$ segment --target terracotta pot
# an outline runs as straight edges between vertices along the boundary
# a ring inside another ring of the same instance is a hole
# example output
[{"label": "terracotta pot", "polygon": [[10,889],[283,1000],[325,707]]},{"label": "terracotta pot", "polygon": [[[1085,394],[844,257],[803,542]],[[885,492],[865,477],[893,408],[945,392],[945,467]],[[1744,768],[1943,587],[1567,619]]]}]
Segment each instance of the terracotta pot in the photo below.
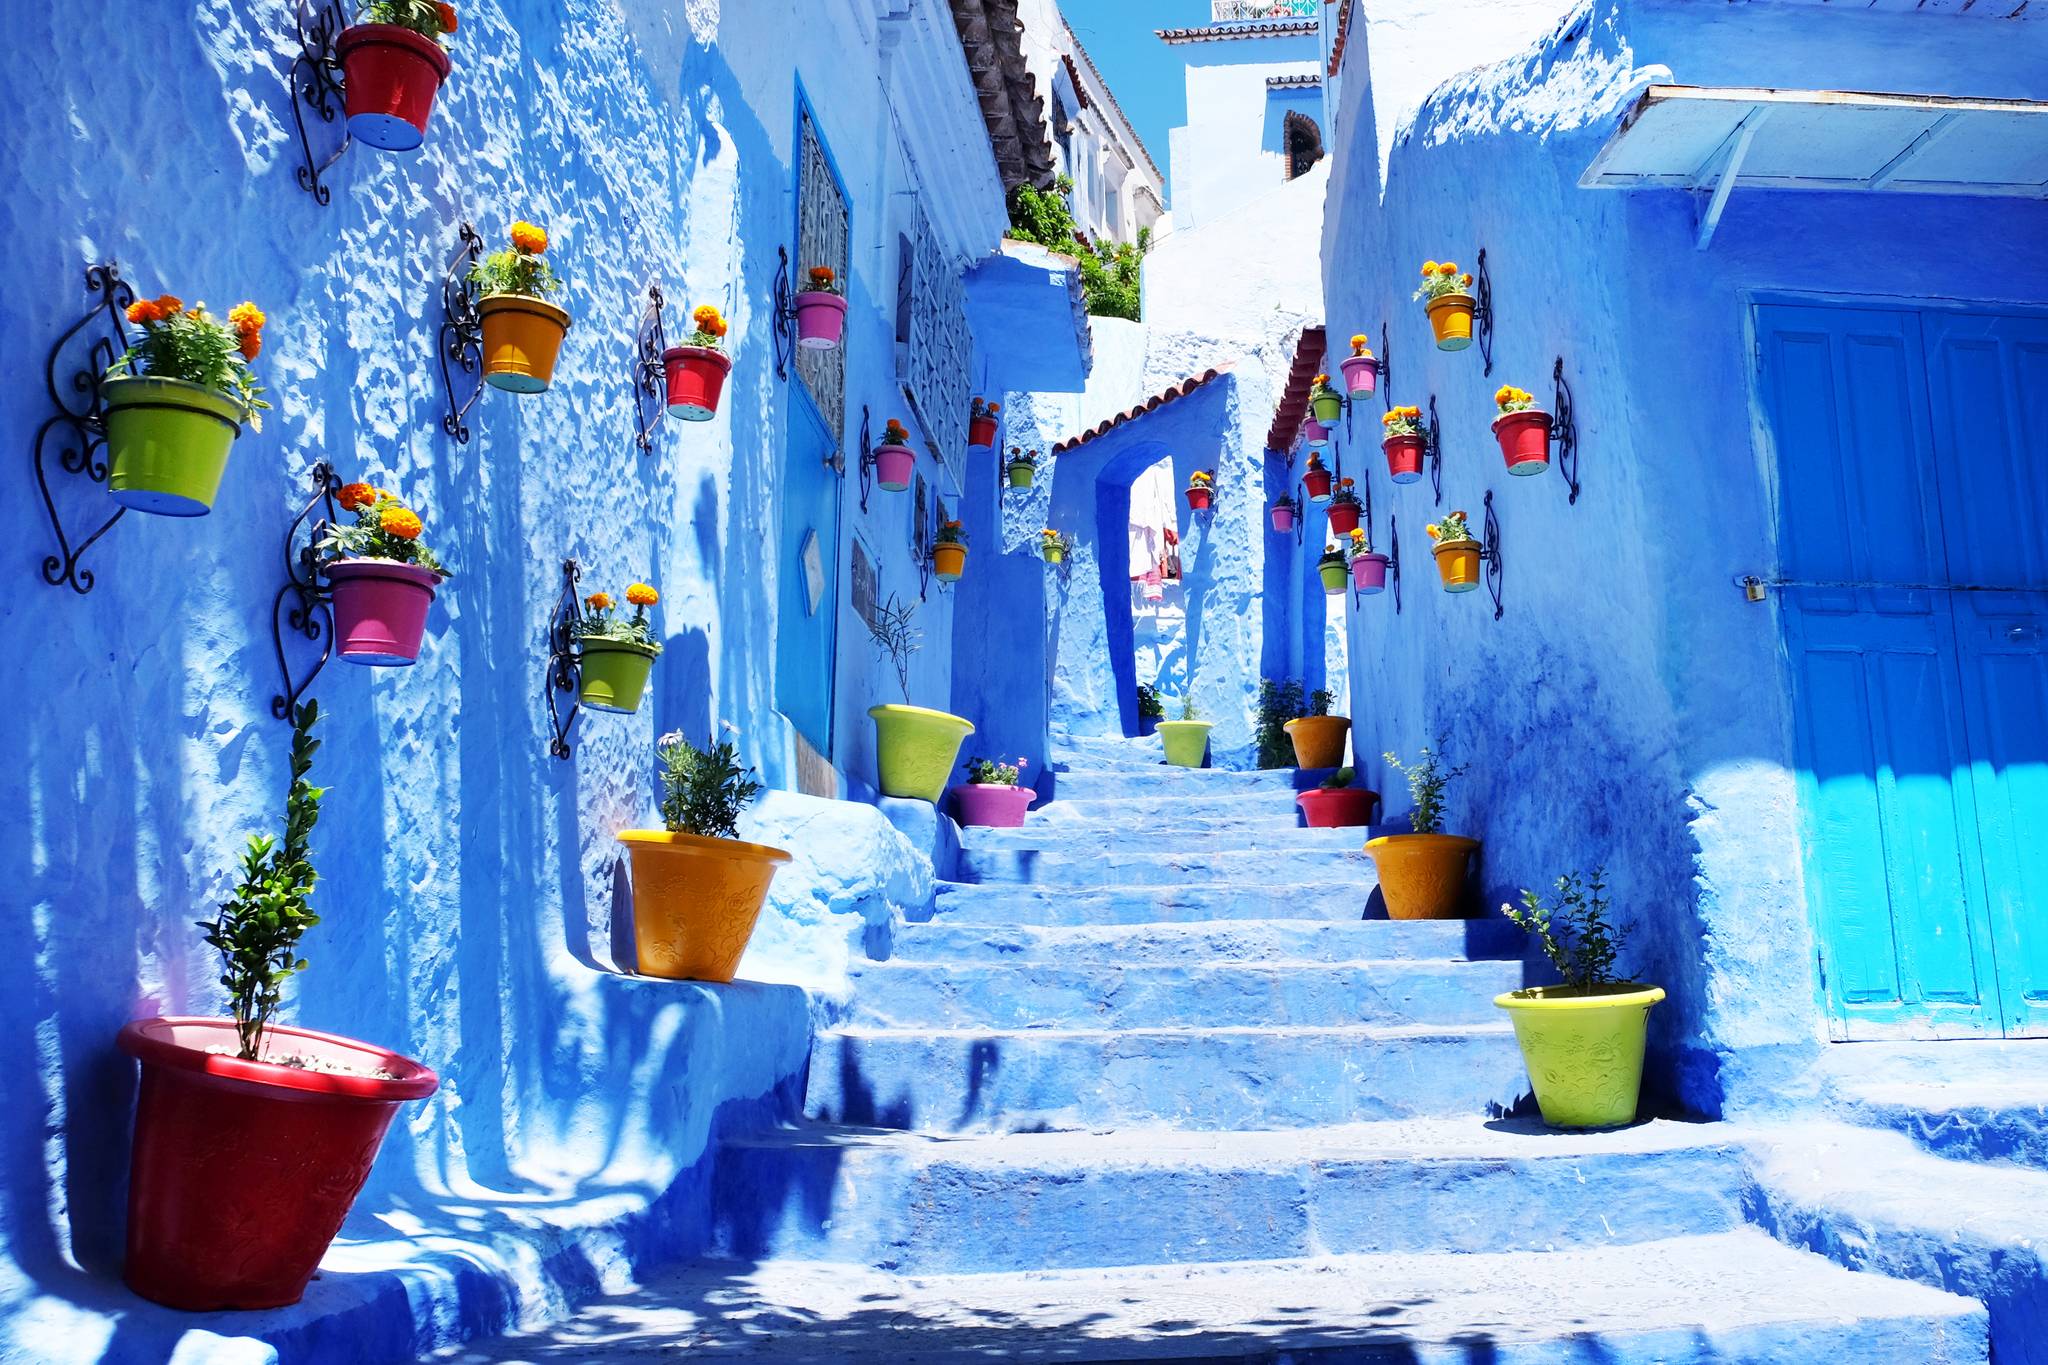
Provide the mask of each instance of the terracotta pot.
[{"label": "terracotta pot", "polygon": [[412,151],[422,144],[438,90],[452,68],[450,58],[437,42],[412,30],[397,25],[369,24],[347,27],[336,40],[335,50],[342,63],[346,120],[350,136],[368,146],[387,151]]},{"label": "terracotta pot", "polygon": [[732,358],[721,350],[705,347],[670,347],[662,354],[666,379],[668,413],[685,421],[708,421],[715,417],[725,384],[733,366]]},{"label": "terracotta pot", "polygon": [[1389,919],[1401,920],[1435,920],[1463,918],[1461,903],[1469,860],[1480,846],[1477,840],[1444,834],[1410,834],[1386,836],[1369,840],[1364,848],[1374,859]]},{"label": "terracotta pot", "polygon": [[1426,438],[1419,434],[1389,436],[1382,441],[1392,481],[1397,484],[1413,483],[1421,479],[1426,449]]},{"label": "terracotta pot", "polygon": [[1190,487],[1183,491],[1191,511],[1205,511],[1211,509],[1213,492],[1211,488]]},{"label": "terracotta pot", "polygon": [[998,419],[992,416],[970,417],[969,430],[969,445],[978,448],[986,448],[992,445],[997,437]]},{"label": "terracotta pot", "polygon": [[1328,502],[1332,493],[1333,475],[1329,469],[1309,469],[1303,474],[1302,483],[1311,503],[1322,504]]},{"label": "terracotta pot", "polygon": [[1472,295],[1455,291],[1430,300],[1427,305],[1427,312],[1438,349],[1445,351],[1460,351],[1472,345],[1473,318],[1476,301]]},{"label": "terracotta pot", "polygon": [[1301,792],[1297,796],[1297,803],[1304,815],[1307,826],[1313,828],[1361,827],[1370,825],[1379,800],[1378,793],[1363,788],[1349,787],[1336,789],[1319,789]]},{"label": "terracotta pot", "polygon": [[135,1021],[121,1030],[116,1044],[142,1064],[129,1181],[125,1281],[135,1293],[160,1304],[193,1312],[278,1308],[297,1303],[361,1189],[399,1105],[432,1095],[439,1084],[433,1071],[394,1052],[344,1038],[276,1024],[266,1030],[263,1056],[316,1058],[384,1072],[390,1079],[241,1059],[233,1021],[172,1016]]},{"label": "terracotta pot", "polygon": [[1304,769],[1332,769],[1341,767],[1351,726],[1350,718],[1339,716],[1300,717],[1287,722],[1283,728],[1292,741],[1297,767]]},{"label": "terracotta pot", "polygon": [[500,294],[485,296],[478,305],[482,328],[482,346],[485,382],[502,391],[524,394],[541,392],[548,389],[571,318],[564,309],[540,299],[522,295]]},{"label": "terracotta pot", "polygon": [[1363,506],[1357,502],[1341,502],[1332,500],[1328,505],[1327,518],[1329,529],[1335,536],[1347,536],[1359,526]]},{"label": "terracotta pot", "polygon": [[828,350],[840,347],[848,304],[845,298],[832,292],[811,290],[797,293],[794,302],[799,346],[807,349]]},{"label": "terracotta pot", "polygon": [[368,666],[406,666],[417,662],[426,622],[441,576],[422,567],[381,559],[341,559],[326,564],[321,571],[331,584],[337,655],[347,662]]},{"label": "terracotta pot", "polygon": [[1036,794],[1033,789],[1012,784],[967,783],[954,786],[952,790],[960,825],[998,828],[1018,828],[1024,825],[1027,811]]},{"label": "terracotta pot", "polygon": [[909,486],[914,476],[916,457],[912,448],[900,445],[886,444],[877,447],[874,453],[874,471],[878,486],[885,491],[905,491]]},{"label": "terracotta pot", "polygon": [[934,546],[932,551],[935,577],[942,582],[957,582],[963,578],[968,555],[968,546],[956,543],[941,543]]},{"label": "terracotta pot", "polygon": [[1388,556],[1375,552],[1367,552],[1351,558],[1350,566],[1353,588],[1362,595],[1373,595],[1384,591],[1390,560]]},{"label": "terracotta pot", "polygon": [[1549,466],[1552,419],[1549,413],[1535,409],[1499,415],[1491,425],[1510,473],[1519,476],[1541,474]]},{"label": "terracotta pot", "polygon": [[651,830],[625,830],[616,836],[627,848],[631,865],[636,970],[642,975],[678,980],[732,982],[757,922],[776,869],[792,859],[787,851],[737,840]]},{"label": "terracotta pot", "polygon": [[1379,367],[1376,358],[1353,356],[1341,360],[1341,368],[1349,393],[1355,398],[1369,395],[1375,392]]},{"label": "terracotta pot", "polygon": [[1291,533],[1294,528],[1295,514],[1291,504],[1279,504],[1269,509],[1272,527],[1276,533],[1284,534]]},{"label": "terracotta pot", "polygon": [[949,778],[957,766],[959,750],[965,738],[975,730],[971,722],[952,714],[914,706],[887,704],[871,707],[868,713],[876,725],[878,786],[884,795],[917,799],[935,803],[943,796]]},{"label": "terracotta pot", "polygon": [[194,517],[208,514],[218,494],[231,451],[247,413],[240,403],[212,389],[181,380],[144,376],[103,380],[100,389],[105,415],[108,486],[110,496],[124,507],[156,515]]},{"label": "terracotta pot", "polygon": [[1445,590],[1452,593],[1470,592],[1480,586],[1481,558],[1482,545],[1478,540],[1468,539],[1439,542],[1434,547],[1434,556]]}]

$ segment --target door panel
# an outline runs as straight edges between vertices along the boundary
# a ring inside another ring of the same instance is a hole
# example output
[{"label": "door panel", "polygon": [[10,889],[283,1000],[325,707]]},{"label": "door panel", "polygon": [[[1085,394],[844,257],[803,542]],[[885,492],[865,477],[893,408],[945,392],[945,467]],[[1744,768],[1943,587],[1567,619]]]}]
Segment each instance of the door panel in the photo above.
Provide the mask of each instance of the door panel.
[{"label": "door panel", "polygon": [[777,545],[783,560],[778,567],[778,613],[776,635],[776,706],[820,755],[831,756],[836,631],[840,482],[830,460],[838,446],[809,400],[799,395],[790,405],[788,457],[781,485],[781,527]]}]

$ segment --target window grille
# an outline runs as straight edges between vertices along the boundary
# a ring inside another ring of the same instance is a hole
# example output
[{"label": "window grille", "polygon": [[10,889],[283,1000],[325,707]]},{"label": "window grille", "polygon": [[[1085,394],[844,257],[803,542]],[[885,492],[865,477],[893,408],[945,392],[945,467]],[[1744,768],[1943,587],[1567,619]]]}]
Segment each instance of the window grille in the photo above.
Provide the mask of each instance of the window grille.
[{"label": "window grille", "polygon": [[856,538],[850,542],[850,577],[852,605],[863,621],[871,626],[874,622],[877,603],[877,585],[874,567],[861,542]]},{"label": "window grille", "polygon": [[[798,199],[799,213],[796,265],[799,282],[810,268],[821,265],[832,268],[844,288],[848,265],[848,212],[842,188],[832,170],[808,110],[800,118]],[[798,347],[794,366],[822,417],[836,449],[844,440],[845,367],[844,348],[818,349]]]},{"label": "window grille", "polygon": [[904,384],[915,414],[958,488],[965,486],[960,462],[965,446],[972,346],[965,311],[964,281],[946,257],[919,203],[914,211],[911,287],[911,322]]}]

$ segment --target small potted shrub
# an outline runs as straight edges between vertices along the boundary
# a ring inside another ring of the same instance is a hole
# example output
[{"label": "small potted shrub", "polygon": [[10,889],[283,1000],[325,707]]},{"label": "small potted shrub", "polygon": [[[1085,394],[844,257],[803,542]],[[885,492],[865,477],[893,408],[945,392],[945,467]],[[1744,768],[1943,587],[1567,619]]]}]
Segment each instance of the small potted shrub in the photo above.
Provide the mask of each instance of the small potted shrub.
[{"label": "small potted shrub", "polygon": [[941,524],[936,533],[932,553],[935,577],[942,582],[958,582],[963,578],[968,554],[968,543],[960,520],[948,520]]},{"label": "small potted shrub", "polygon": [[1379,363],[1373,356],[1364,334],[1356,334],[1350,338],[1352,353],[1339,363],[1350,395],[1354,398],[1368,396],[1376,391]]},{"label": "small potted shrub", "polygon": [[1524,476],[1540,474],[1549,467],[1552,415],[1537,407],[1533,394],[1511,385],[1503,385],[1495,394],[1499,414],[1491,425],[1510,474]]},{"label": "small potted shrub", "polygon": [[1428,524],[1425,528],[1433,543],[1433,554],[1446,592],[1453,593],[1469,592],[1480,586],[1482,544],[1472,536],[1465,511],[1457,510],[1435,523]]},{"label": "small potted shrub", "polygon": [[567,311],[546,300],[561,284],[544,256],[550,244],[547,232],[538,225],[519,220],[509,229],[510,247],[481,257],[473,266],[468,279],[481,290],[478,312],[481,320],[484,381],[503,391],[526,394],[548,389],[571,318]]},{"label": "small potted shrub", "polygon": [[1474,278],[1469,274],[1461,274],[1456,263],[1429,261],[1422,266],[1422,282],[1413,297],[1424,302],[1438,349],[1445,351],[1460,351],[1469,347],[1473,339],[1473,318],[1476,301],[1470,291]]},{"label": "small potted shrub", "polygon": [[1329,502],[1332,495],[1333,474],[1324,464],[1320,453],[1310,452],[1302,479],[1303,486],[1311,503],[1321,505]]},{"label": "small potted shrub", "polygon": [[571,632],[579,648],[579,704],[595,710],[624,714],[637,713],[654,661],[663,650],[646,610],[659,601],[659,593],[647,583],[633,583],[626,590],[627,601],[634,608],[630,617],[618,614],[611,594],[601,591],[589,594]]},{"label": "small potted shrub", "polygon": [[354,514],[353,524],[330,526],[315,548],[322,556],[319,570],[331,586],[337,653],[344,661],[367,666],[404,666],[416,663],[435,590],[448,574],[436,555],[419,540],[423,529],[420,517],[389,492],[358,481],[343,486],[336,498],[341,509]]},{"label": "small potted shrub", "polygon": [[1063,563],[1070,548],[1070,541],[1064,534],[1051,528],[1044,528],[1040,534],[1040,547],[1042,556],[1047,563],[1057,565]]},{"label": "small potted shrub", "polygon": [[159,1017],[129,1022],[118,1035],[118,1047],[141,1064],[131,1160],[124,1279],[143,1298],[189,1312],[275,1308],[297,1303],[360,1191],[399,1105],[431,1096],[439,1084],[433,1071],[393,1052],[354,1040],[273,1022],[287,979],[308,968],[298,943],[319,920],[309,903],[316,876],[309,842],[324,791],[309,783],[318,706],[310,700],[294,709],[283,839],[253,836],[241,861],[241,880],[210,921],[200,921],[206,942],[220,954],[231,1018]]},{"label": "small potted shrub", "polygon": [[1278,534],[1288,534],[1293,531],[1296,517],[1296,510],[1294,500],[1290,495],[1282,494],[1274,499],[1269,508],[1269,515],[1273,531]]},{"label": "small potted shrub", "polygon": [[1373,550],[1367,530],[1361,527],[1349,532],[1347,549],[1353,588],[1362,595],[1371,595],[1384,591],[1390,561],[1388,556]]},{"label": "small potted shrub", "polygon": [[1345,398],[1333,387],[1327,374],[1317,374],[1314,379],[1310,397],[1310,403],[1315,420],[1326,428],[1334,425],[1341,419]]},{"label": "small potted shrub", "polygon": [[1380,796],[1374,791],[1353,785],[1355,774],[1352,768],[1345,766],[1321,781],[1317,789],[1299,793],[1296,799],[1308,828],[1362,827],[1370,825]]},{"label": "small potted shrub", "polygon": [[1547,901],[1528,889],[1521,892],[1522,909],[1503,904],[1503,915],[1535,936],[1564,984],[1506,992],[1493,1002],[1509,1012],[1544,1122],[1551,1127],[1572,1129],[1620,1127],[1636,1121],[1649,1010],[1666,996],[1662,988],[1620,979],[1613,969],[1628,935],[1609,923],[1604,871],[1596,870],[1587,878],[1571,873],[1557,879],[1555,895]]},{"label": "small potted shrub", "polygon": [[1026,813],[1036,794],[1034,789],[1018,785],[1022,770],[1028,767],[1028,761],[1021,756],[1012,763],[973,756],[966,764],[968,782],[954,787],[952,792],[961,825],[997,828],[1018,828],[1024,826]]},{"label": "small potted shrub", "polygon": [[334,47],[342,65],[347,129],[352,138],[378,150],[406,152],[421,146],[438,90],[452,69],[445,45],[458,24],[454,6],[429,0],[368,0],[357,22],[342,30]]},{"label": "small potted shrub", "polygon": [[1203,767],[1212,723],[1200,720],[1191,695],[1183,699],[1180,718],[1176,720],[1161,720],[1157,726],[1167,764],[1190,768]]},{"label": "small potted shrub", "polygon": [[663,354],[667,393],[667,411],[680,419],[690,421],[710,421],[716,416],[722,393],[734,363],[723,347],[730,326],[718,308],[709,304],[697,306],[692,315],[694,329],[682,345],[668,348]]},{"label": "small potted shrub", "polygon": [[1443,833],[1444,797],[1450,782],[1466,772],[1464,765],[1448,767],[1442,757],[1448,739],[1440,736],[1434,748],[1424,746],[1416,763],[1405,765],[1393,751],[1382,755],[1391,768],[1406,775],[1412,800],[1411,834],[1384,836],[1367,841],[1366,851],[1374,858],[1388,917],[1397,920],[1433,920],[1461,918],[1461,902],[1469,860],[1480,846],[1477,840]]},{"label": "small potted shrub", "polygon": [[1255,732],[1257,767],[1261,769],[1288,768],[1294,764],[1294,748],[1291,736],[1285,728],[1288,723],[1308,713],[1301,683],[1298,679],[1262,678],[1259,682]]},{"label": "small potted shrub", "polygon": [[1212,510],[1215,472],[1197,470],[1190,475],[1189,483],[1184,494],[1190,509],[1197,512]]},{"label": "small potted shrub", "polygon": [[898,419],[892,418],[886,422],[883,435],[872,456],[877,485],[885,491],[903,491],[909,488],[914,476],[916,456],[909,444],[910,433]]},{"label": "small potted shrub", "polygon": [[1355,481],[1347,477],[1338,480],[1327,505],[1327,518],[1330,531],[1337,536],[1347,536],[1359,526],[1363,508],[1362,503],[1355,490]]},{"label": "small potted shrub", "polygon": [[1318,572],[1326,595],[1337,596],[1343,592],[1348,571],[1345,553],[1334,544],[1327,544],[1318,561]]},{"label": "small potted shrub", "polygon": [[936,804],[944,794],[963,740],[975,730],[971,722],[949,713],[911,705],[908,678],[911,658],[921,647],[921,634],[914,624],[917,602],[899,603],[893,594],[867,621],[872,640],[894,669],[904,701],[902,705],[879,704],[868,709],[876,728],[877,782],[885,796],[915,799]]},{"label": "small potted shrub", "polygon": [[697,748],[677,731],[657,739],[663,830],[621,830],[616,837],[627,848],[631,869],[636,970],[641,975],[676,980],[732,982],[756,925],[777,868],[792,860],[788,851],[738,840],[736,820],[762,789],[752,769],[741,765],[733,741]]},{"label": "small potted shrub", "polygon": [[969,443],[972,447],[985,449],[991,447],[996,439],[999,421],[1000,403],[986,402],[977,395],[971,401],[969,428]]},{"label": "small potted shrub", "polygon": [[1006,465],[1006,472],[1009,485],[1013,488],[1028,489],[1033,486],[1038,455],[1036,450],[1020,450],[1013,446]]},{"label": "small potted shrub", "polygon": [[180,517],[206,516],[216,498],[233,444],[244,425],[260,431],[260,411],[268,407],[249,364],[260,353],[265,315],[250,302],[235,306],[225,322],[215,319],[200,302],[188,309],[176,296],[165,295],[153,300],[138,300],[127,308],[127,318],[141,327],[141,337],[105,371],[99,390],[104,405],[109,493],[122,506],[148,513]]},{"label": "small potted shrub", "polygon": [[1383,417],[1383,446],[1391,480],[1397,484],[1413,483],[1421,479],[1428,440],[1419,407],[1401,406],[1388,410]]},{"label": "small potted shrub", "polygon": [[828,266],[813,266],[807,273],[806,288],[796,294],[794,301],[799,346],[809,349],[830,350],[841,345],[848,304],[840,290],[835,271]]},{"label": "small potted shrub", "polygon": [[1285,722],[1284,729],[1292,743],[1297,768],[1314,770],[1339,768],[1342,764],[1351,725],[1350,718],[1329,714],[1336,697],[1333,691],[1318,688],[1308,694],[1307,715]]},{"label": "small potted shrub", "polygon": [[1329,428],[1312,414],[1302,419],[1301,430],[1305,445],[1312,450],[1319,450],[1327,447],[1329,440]]},{"label": "small potted shrub", "polygon": [[1137,684],[1136,691],[1138,710],[1138,735],[1147,736],[1156,733],[1160,722],[1164,720],[1165,714],[1163,703],[1155,686],[1151,684]]}]

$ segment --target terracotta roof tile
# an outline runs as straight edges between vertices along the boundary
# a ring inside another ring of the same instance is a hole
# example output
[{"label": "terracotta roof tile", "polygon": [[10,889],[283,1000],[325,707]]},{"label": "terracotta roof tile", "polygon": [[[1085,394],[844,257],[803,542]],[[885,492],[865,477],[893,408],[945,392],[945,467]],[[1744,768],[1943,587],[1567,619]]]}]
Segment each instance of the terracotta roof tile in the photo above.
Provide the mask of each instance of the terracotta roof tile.
[{"label": "terracotta roof tile", "polygon": [[1315,326],[1302,329],[1286,385],[1267,438],[1267,447],[1280,453],[1289,450],[1309,407],[1309,397],[1315,376],[1321,373],[1327,347],[1325,327]]},{"label": "terracotta roof tile", "polygon": [[1189,378],[1170,386],[1136,406],[1101,422],[1094,427],[1053,447],[1055,456],[1103,436],[1122,424],[1145,415],[1171,401],[1191,393],[1223,373],[1223,369],[1212,367],[1199,376]]}]

